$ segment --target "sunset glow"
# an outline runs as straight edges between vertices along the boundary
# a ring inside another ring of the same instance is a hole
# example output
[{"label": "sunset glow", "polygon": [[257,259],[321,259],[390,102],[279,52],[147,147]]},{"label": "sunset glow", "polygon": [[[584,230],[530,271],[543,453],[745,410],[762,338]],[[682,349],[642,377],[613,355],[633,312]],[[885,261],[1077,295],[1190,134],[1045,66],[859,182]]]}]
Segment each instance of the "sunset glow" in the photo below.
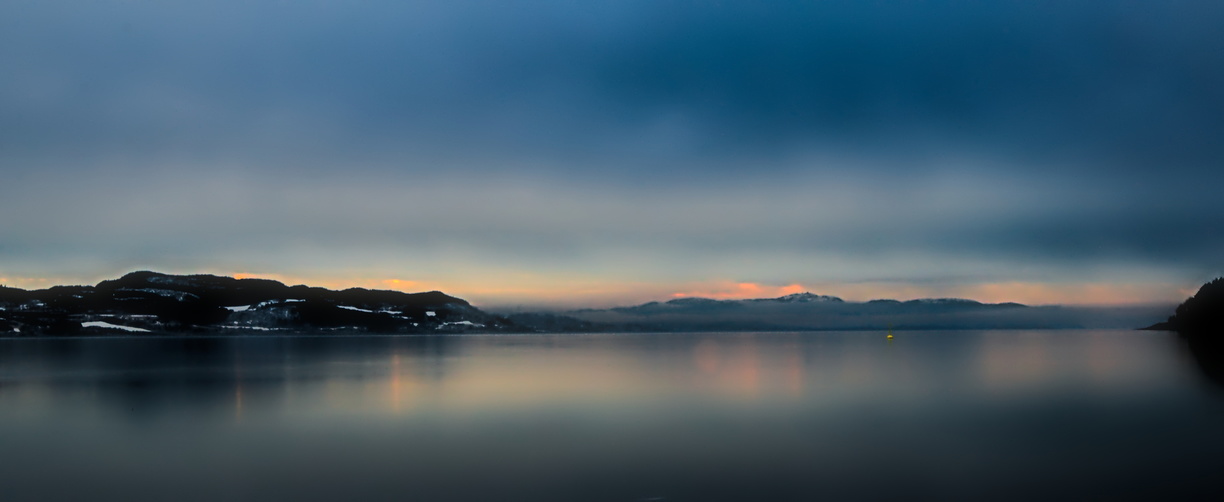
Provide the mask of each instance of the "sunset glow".
[{"label": "sunset glow", "polygon": [[[750,282],[708,281],[678,284],[624,283],[613,279],[594,285],[587,279],[576,284],[567,282],[563,278],[537,279],[526,284],[491,280],[474,283],[465,281],[437,282],[362,277],[342,278],[314,275],[303,276],[273,273],[231,272],[210,272],[242,279],[252,278],[271,279],[290,285],[306,285],[338,290],[357,288],[389,290],[407,292],[442,291],[480,305],[498,307],[530,307],[567,308],[623,306],[679,298],[706,298],[722,300],[773,298],[804,292],[838,297],[846,301],[861,302],[877,299],[965,298],[987,303],[1015,302],[1030,305],[1081,305],[1118,306],[1175,303],[1193,294],[1195,289],[1178,284],[1148,283],[1049,283],[1011,282],[968,284],[930,285],[899,283],[796,283],[777,285]],[[92,284],[115,276],[90,278],[49,277],[44,278],[0,277],[1,285],[26,289],[37,289],[64,284]]]},{"label": "sunset glow", "polygon": [[[846,299],[960,297],[987,302],[1118,305],[1178,301],[1200,284],[1224,273],[1217,188],[1224,183],[1224,117],[1218,105],[1224,54],[1217,32],[1224,10],[1176,5],[1073,7],[1041,2],[866,6],[856,2],[746,3],[597,2],[594,6],[546,1],[531,15],[513,6],[361,2],[337,17],[328,2],[299,5],[226,1],[211,7],[102,1],[68,10],[24,1],[0,10],[0,64],[0,175],[0,275],[4,284],[24,288],[96,282],[136,270],[265,278],[311,286],[445,292],[481,305],[601,307],[689,297],[745,299],[809,292]],[[193,33],[224,33],[223,43],[207,43]],[[1109,39],[1145,49],[1110,48]]]},{"label": "sunset glow", "polygon": [[1224,0],[546,0],[78,1],[0,0],[0,408],[0,502],[220,500],[530,502],[640,501],[1211,500],[1224,467],[1224,104]]}]

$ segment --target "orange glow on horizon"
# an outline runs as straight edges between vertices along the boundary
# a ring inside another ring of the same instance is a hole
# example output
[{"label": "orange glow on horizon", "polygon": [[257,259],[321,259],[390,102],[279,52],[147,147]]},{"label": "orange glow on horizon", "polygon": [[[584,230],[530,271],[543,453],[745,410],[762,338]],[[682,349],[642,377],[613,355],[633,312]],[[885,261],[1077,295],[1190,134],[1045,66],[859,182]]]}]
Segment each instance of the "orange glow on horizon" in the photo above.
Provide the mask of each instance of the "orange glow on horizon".
[{"label": "orange glow on horizon", "polygon": [[415,292],[439,289],[441,288],[432,288],[422,282],[400,279],[357,278],[343,279],[320,277],[310,277],[294,276],[272,273],[252,273],[241,272],[230,274],[225,274],[237,279],[272,279],[290,286],[297,285],[304,285],[339,290],[354,288],[392,290],[411,293]]},{"label": "orange glow on horizon", "polygon": [[1031,305],[1129,305],[1168,302],[1179,302],[1192,295],[1196,290],[1160,283],[1117,284],[1113,283],[1071,283],[1067,284],[1013,281],[1007,282],[931,286],[906,283],[826,283],[805,285],[797,283],[781,286],[747,282],[718,282],[670,294],[674,298],[697,297],[724,300],[778,297],[803,292],[836,296],[848,301],[863,301],[882,299],[908,300],[926,298],[965,298],[987,303],[1015,302]]},{"label": "orange glow on horizon", "polygon": [[1128,305],[1181,302],[1197,290],[1187,290],[1177,285],[1162,283],[1050,283],[1010,281],[1003,282],[934,286],[923,286],[899,283],[835,284],[828,286],[844,293],[844,299],[851,301],[865,301],[873,299],[892,299],[903,300],[952,297],[970,299],[986,303],[999,303],[1012,302],[1030,305]]},{"label": "orange glow on horizon", "polygon": [[716,282],[670,294],[674,298],[698,297],[724,300],[733,299],[772,298],[803,292],[835,296],[851,302],[860,302],[879,299],[909,300],[927,298],[963,298],[988,303],[1016,302],[1031,305],[1132,305],[1179,302],[1193,295],[1198,290],[1167,283],[1049,283],[1012,281],[1005,282],[941,285],[921,285],[900,282],[890,283],[817,283],[803,284],[795,283],[783,286],[744,282]]},{"label": "orange glow on horizon", "polygon": [[708,289],[673,293],[671,296],[675,298],[696,297],[718,299],[744,299],[777,297],[792,294],[801,293],[808,290],[802,285],[797,283],[784,286],[771,286],[749,282],[742,282],[731,284],[718,284]]},{"label": "orange glow on horizon", "polygon": [[[212,273],[241,279],[256,278],[276,280],[289,285],[305,285],[340,290],[356,287],[407,292],[440,291],[482,305],[505,306],[520,305],[524,308],[603,308],[638,304],[662,299],[699,297],[723,300],[773,298],[803,292],[836,296],[853,303],[876,299],[963,298],[989,303],[1015,302],[1030,305],[1081,305],[1118,306],[1180,302],[1197,292],[1198,286],[1161,282],[1112,283],[1104,282],[1059,283],[1011,281],[959,284],[920,284],[901,282],[793,282],[774,284],[758,282],[721,280],[662,283],[609,280],[599,277],[575,277],[560,275],[518,273],[414,280],[374,275],[295,275],[276,273],[206,271],[174,272],[175,273]],[[116,279],[117,275],[88,280],[63,277],[0,277],[0,285],[30,290],[43,289],[58,285],[95,284],[101,280]]]},{"label": "orange glow on horizon", "polygon": [[84,282],[51,277],[11,277],[5,276],[0,278],[0,285],[8,287],[30,290],[47,288],[58,285],[83,284]]}]

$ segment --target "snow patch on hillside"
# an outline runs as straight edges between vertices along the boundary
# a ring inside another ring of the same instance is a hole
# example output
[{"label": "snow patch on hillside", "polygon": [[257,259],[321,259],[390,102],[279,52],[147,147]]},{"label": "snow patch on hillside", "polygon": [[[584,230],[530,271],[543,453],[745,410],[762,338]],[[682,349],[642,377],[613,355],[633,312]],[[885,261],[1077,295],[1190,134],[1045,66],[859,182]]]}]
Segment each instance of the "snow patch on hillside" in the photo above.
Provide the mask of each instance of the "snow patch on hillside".
[{"label": "snow patch on hillside", "polygon": [[469,327],[484,328],[485,324],[475,323],[471,321],[465,320],[463,321],[445,322],[438,326],[439,329],[446,326],[455,325],[467,326]]},{"label": "snow patch on hillside", "polygon": [[130,332],[150,332],[147,329],[118,325],[102,321],[89,321],[80,323],[82,327],[95,327],[113,329],[117,329]]}]

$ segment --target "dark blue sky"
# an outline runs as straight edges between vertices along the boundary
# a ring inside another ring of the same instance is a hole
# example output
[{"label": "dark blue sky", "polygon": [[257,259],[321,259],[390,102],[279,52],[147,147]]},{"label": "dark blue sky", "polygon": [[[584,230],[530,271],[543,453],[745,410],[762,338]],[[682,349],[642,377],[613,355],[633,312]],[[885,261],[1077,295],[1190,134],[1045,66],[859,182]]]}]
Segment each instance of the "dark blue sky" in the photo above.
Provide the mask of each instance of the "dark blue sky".
[{"label": "dark blue sky", "polygon": [[994,300],[1111,302],[1173,300],[1205,279],[1224,272],[1224,165],[1224,6],[1216,2],[1038,1],[841,1],[213,2],[197,5],[137,1],[52,3],[17,0],[0,5],[0,223],[0,277],[16,285],[90,281],[135,268],[265,274],[314,282],[442,289],[490,303],[617,302],[675,294],[773,294],[790,286],[849,297],[962,295]]}]

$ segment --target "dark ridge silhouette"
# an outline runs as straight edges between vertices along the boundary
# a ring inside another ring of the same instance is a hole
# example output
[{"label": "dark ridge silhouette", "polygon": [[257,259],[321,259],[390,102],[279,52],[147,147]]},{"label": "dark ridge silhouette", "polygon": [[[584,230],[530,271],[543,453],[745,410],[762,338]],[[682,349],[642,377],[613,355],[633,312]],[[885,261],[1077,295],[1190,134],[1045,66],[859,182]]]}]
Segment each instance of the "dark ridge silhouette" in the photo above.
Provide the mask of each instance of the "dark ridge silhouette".
[{"label": "dark ridge silhouette", "polygon": [[1224,278],[1217,278],[1201,286],[1197,293],[1175,308],[1175,313],[1164,322],[1158,323],[1143,329],[1152,330],[1176,331],[1189,354],[1205,379],[1219,389],[1224,391]]},{"label": "dark ridge silhouette", "polygon": [[[1115,328],[1135,326],[1162,317],[1168,310],[1055,307],[1031,307],[1014,303],[988,304],[966,299],[875,300],[867,302],[848,302],[834,296],[800,293],[774,298],[731,300],[683,298],[634,306],[549,313],[516,312],[504,316],[484,312],[463,300],[437,291],[413,293],[355,288],[338,291],[302,285],[289,286],[271,279],[241,279],[210,275],[173,275],[141,270],[91,286],[59,286],[33,291],[0,287],[0,336],[171,334],[351,333],[420,334],[461,332],[530,333],[860,330],[1016,329]],[[1191,309],[1183,314],[1189,320],[1197,310]]]},{"label": "dark ridge silhouette", "polygon": [[1179,306],[1171,320],[1178,331],[1190,335],[1209,335],[1217,338],[1224,333],[1224,278],[1218,278],[1203,285],[1197,293]]},{"label": "dark ridge silhouette", "polygon": [[1221,339],[1224,335],[1224,278],[1216,278],[1202,286],[1197,293],[1189,298],[1177,307],[1173,316],[1169,317],[1167,321],[1155,324],[1143,329],[1154,330],[1163,330],[1176,331],[1186,337]]},{"label": "dark ridge silhouette", "polygon": [[240,279],[210,275],[172,275],[140,270],[93,286],[60,286],[31,291],[0,286],[0,332],[12,336],[113,334],[120,333],[222,333],[234,334],[282,331],[297,333],[329,332],[426,333],[449,332],[499,332],[524,330],[505,318],[485,313],[463,300],[438,292],[411,293],[355,288],[338,291],[301,285],[291,286],[268,279]]}]

